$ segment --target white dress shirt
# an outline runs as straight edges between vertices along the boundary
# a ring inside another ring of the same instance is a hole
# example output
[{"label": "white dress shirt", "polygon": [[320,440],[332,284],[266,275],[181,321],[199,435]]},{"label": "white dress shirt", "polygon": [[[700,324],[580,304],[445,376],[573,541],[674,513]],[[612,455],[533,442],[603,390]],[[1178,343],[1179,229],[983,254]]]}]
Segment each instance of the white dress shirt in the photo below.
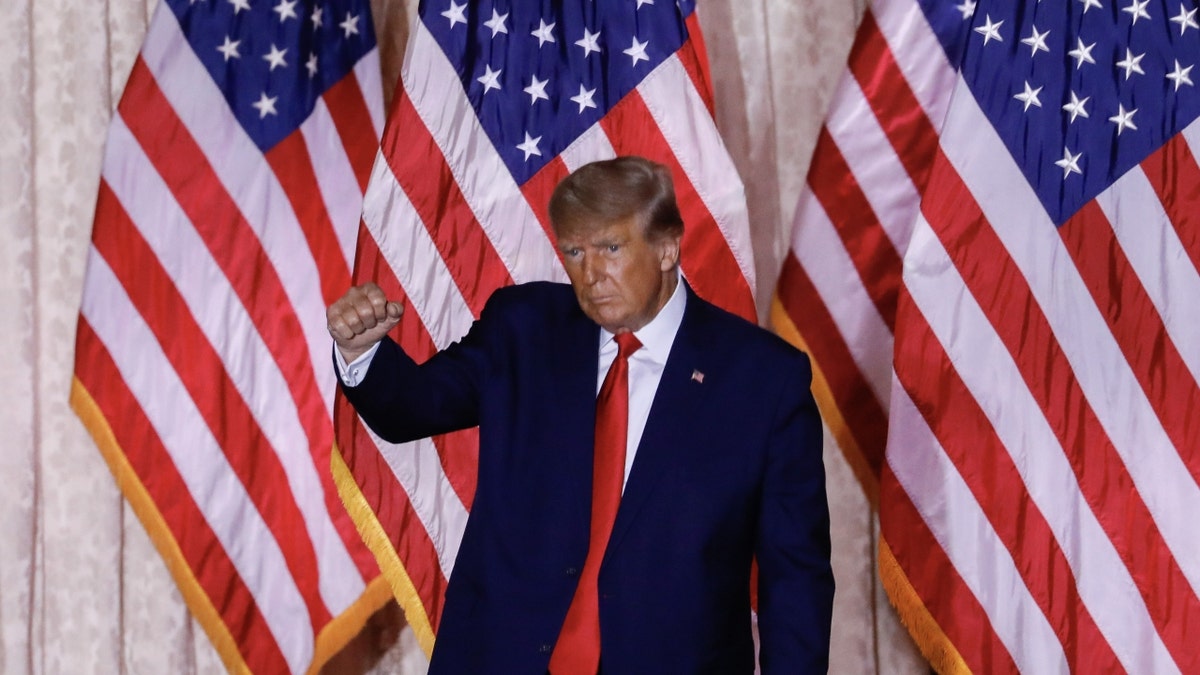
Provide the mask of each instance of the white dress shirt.
[{"label": "white dress shirt", "polygon": [[[633,333],[643,345],[629,357],[629,415],[624,477],[627,481],[671,347],[681,324],[686,304],[686,294],[681,276],[673,293],[658,314],[646,325]],[[347,365],[336,346],[334,351],[340,377],[345,387],[357,386],[365,375],[378,346],[376,345]],[[611,332],[600,327],[600,343],[598,357],[596,390],[598,394],[609,369],[619,350]]]},{"label": "white dress shirt", "polygon": [[[629,383],[629,405],[628,430],[623,481],[627,481],[666,362],[683,317],[686,299],[683,283],[679,280],[675,290],[664,306],[652,320],[634,334],[643,346],[629,357],[628,379]],[[611,333],[601,327],[596,394],[598,394],[606,375],[618,352],[618,347]]]}]

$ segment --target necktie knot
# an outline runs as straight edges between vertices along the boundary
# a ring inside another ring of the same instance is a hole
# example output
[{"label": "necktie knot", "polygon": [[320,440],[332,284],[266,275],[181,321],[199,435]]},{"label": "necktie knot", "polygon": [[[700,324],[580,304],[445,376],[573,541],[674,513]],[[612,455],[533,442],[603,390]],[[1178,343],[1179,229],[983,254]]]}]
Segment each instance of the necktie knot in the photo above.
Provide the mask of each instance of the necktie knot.
[{"label": "necktie knot", "polygon": [[614,335],[614,339],[618,346],[618,358],[626,359],[634,352],[641,348],[642,344],[631,331]]}]

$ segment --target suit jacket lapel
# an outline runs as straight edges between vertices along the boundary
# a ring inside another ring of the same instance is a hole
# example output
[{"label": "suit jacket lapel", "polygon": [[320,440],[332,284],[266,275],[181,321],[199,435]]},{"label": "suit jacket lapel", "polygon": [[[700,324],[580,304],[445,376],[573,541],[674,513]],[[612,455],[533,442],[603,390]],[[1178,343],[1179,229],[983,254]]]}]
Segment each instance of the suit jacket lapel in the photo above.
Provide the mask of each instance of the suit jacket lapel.
[{"label": "suit jacket lapel", "polygon": [[571,502],[570,522],[590,523],[591,507],[597,368],[597,356],[599,348],[599,327],[584,315],[581,309],[574,305],[565,326],[564,334],[553,339],[540,370],[545,378],[543,394],[547,405],[557,412],[550,418],[554,428],[551,437],[559,440],[559,450],[564,456],[557,458],[566,473],[562,478],[572,488],[571,492],[578,497]]},{"label": "suit jacket lapel", "polygon": [[677,462],[684,461],[688,448],[686,432],[688,427],[687,411],[697,409],[696,403],[708,390],[693,378],[694,371],[705,372],[707,355],[704,343],[704,309],[691,289],[687,287],[687,306],[660,381],[622,498],[607,549],[606,557],[619,546],[621,539],[646,504],[663,473]]}]

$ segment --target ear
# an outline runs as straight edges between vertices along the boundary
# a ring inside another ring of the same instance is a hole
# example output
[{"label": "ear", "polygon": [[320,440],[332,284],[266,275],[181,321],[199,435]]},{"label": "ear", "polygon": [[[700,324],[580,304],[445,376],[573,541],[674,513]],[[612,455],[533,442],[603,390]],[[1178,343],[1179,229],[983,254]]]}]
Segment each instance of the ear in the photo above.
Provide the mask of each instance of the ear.
[{"label": "ear", "polygon": [[681,235],[663,235],[658,243],[660,259],[660,271],[667,272],[674,270],[679,262],[680,257]]}]

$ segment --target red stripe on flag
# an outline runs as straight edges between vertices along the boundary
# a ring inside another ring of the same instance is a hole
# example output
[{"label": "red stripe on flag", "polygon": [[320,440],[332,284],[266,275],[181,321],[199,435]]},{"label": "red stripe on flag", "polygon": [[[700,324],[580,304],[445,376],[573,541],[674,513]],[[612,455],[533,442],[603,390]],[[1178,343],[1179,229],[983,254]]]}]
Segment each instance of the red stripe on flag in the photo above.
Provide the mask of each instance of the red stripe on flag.
[{"label": "red stripe on flag", "polygon": [[863,18],[848,63],[873,112],[914,185],[922,194],[937,150],[939,135],[913,92],[889,48],[872,13],[868,10]]},{"label": "red stripe on flag", "polygon": [[1141,167],[1158,196],[1167,215],[1194,268],[1200,273],[1200,187],[1200,166],[1182,134],[1177,134],[1161,148],[1142,162]]},{"label": "red stripe on flag", "polygon": [[917,591],[930,614],[958,650],[972,671],[994,675],[1019,672],[1016,664],[993,628],[982,605],[964,581],[888,466],[884,466],[880,482],[880,504],[881,536],[885,539],[908,580]]},{"label": "red stripe on flag", "polygon": [[[469,510],[472,503],[477,483],[478,439],[478,430],[474,428],[432,437],[444,472],[460,501]],[[360,232],[355,270],[362,281],[374,280],[391,300],[407,306],[407,295],[390,267],[384,259],[369,232],[364,227]],[[437,350],[425,325],[409,305],[404,318],[392,331],[391,336],[414,361],[423,362],[433,356]]]},{"label": "red stripe on flag", "polygon": [[[899,309],[905,329],[896,335],[896,376],[914,401],[938,400],[937,406],[919,406],[919,410],[1012,558],[1025,586],[1049,622],[1064,649],[1071,672],[1118,672],[1122,668],[1078,593],[1075,576],[1047,521],[1027,490],[1018,469],[972,393],[958,375],[955,367],[930,327],[907,294],[903,294]],[[918,586],[924,598],[928,587]]]},{"label": "red stripe on flag", "polygon": [[846,427],[853,436],[873,479],[877,479],[883,466],[887,432],[887,415],[855,362],[842,334],[804,269],[790,250],[784,260],[777,289],[777,296],[793,323],[803,336],[813,358],[824,374],[834,399],[846,422]]},{"label": "red stripe on flag", "polygon": [[174,195],[230,282],[287,381],[312,447],[329,446],[333,440],[332,427],[317,385],[300,324],[280,280],[256,235],[222,185],[207,159],[158,87],[144,61],[139,57],[136,61],[118,110],[147,155]]},{"label": "red stripe on flag", "polygon": [[706,47],[696,12],[692,12],[685,21],[688,32],[688,39],[675,54],[679,59],[707,110],[710,118],[715,118],[714,90],[711,79]]},{"label": "red stripe on flag", "polygon": [[76,340],[77,376],[109,423],[117,443],[164,521],[197,583],[221,617],[251,673],[287,672],[289,667],[254,599],[197,505],[160,438],[127,385],[108,352],[85,318],[81,316],[78,322]]},{"label": "red stripe on flag", "polygon": [[371,507],[391,546],[395,550],[416,590],[428,618],[435,631],[441,616],[447,579],[442,573],[436,548],[415,511],[402,485],[398,484],[392,470],[347,400],[339,391],[335,404],[335,413],[340,436],[339,443],[345,460],[364,499]]},{"label": "red stripe on flag", "polygon": [[318,570],[315,552],[308,537],[295,535],[307,532],[305,521],[288,487],[287,474],[217,354],[156,255],[124,211],[106,182],[101,180],[95,218],[105,226],[94,228],[92,243],[111,268],[154,335],[254,505],[276,541],[308,609],[315,635],[332,617],[318,593]]},{"label": "red stripe on flag", "polygon": [[1125,255],[1106,217],[1094,199],[1057,229],[1082,278],[1170,439],[1179,451],[1193,478],[1200,484],[1200,459],[1195,451],[1200,445],[1200,417],[1194,413],[1200,409],[1200,389],[1167,331],[1159,314]]},{"label": "red stripe on flag", "polygon": [[555,235],[548,211],[548,203],[555,188],[570,172],[560,156],[556,156],[521,186],[522,193],[540,222],[550,242],[555,245],[555,251],[561,262],[561,253],[557,249]]},{"label": "red stripe on flag", "polygon": [[280,183],[290,202],[315,261],[325,304],[330,305],[344,294],[350,283],[350,272],[342,255],[339,239],[322,199],[313,197],[321,193],[306,142],[298,129],[285,138],[264,155]]},{"label": "red stripe on flag", "polygon": [[672,172],[677,201],[686,224],[682,246],[682,265],[689,282],[701,297],[752,322],[758,322],[752,292],[720,228],[681,167],[672,149],[659,131],[640,94],[635,89],[621,100],[600,123],[618,155],[637,154],[667,166]]},{"label": "red stripe on flag", "polygon": [[513,283],[507,268],[479,223],[445,160],[443,153],[417,113],[407,92],[401,89],[397,93],[383,138],[381,151],[386,158],[393,174],[428,230],[439,252],[474,316],[478,317],[486,301],[496,289]]},{"label": "red stripe on flag", "polygon": [[[1050,325],[1007,249],[987,222],[969,190],[941,153],[932,179],[939,188],[930,192],[923,207],[926,213],[944,217],[929,220],[984,313],[1013,358],[1024,381],[1061,444],[1085,498],[1131,574],[1168,649],[1181,665],[1199,658],[1189,647],[1182,627],[1200,624],[1200,606],[1185,576],[1170,551],[1119,456],[1092,409]],[[1014,306],[1024,308],[1020,321],[1011,321]],[[1009,280],[997,285],[997,279]]]},{"label": "red stripe on flag", "polygon": [[378,147],[378,139],[366,100],[356,77],[347,75],[331,87],[322,95],[351,165],[355,172],[361,192],[365,194]]},{"label": "red stripe on flag", "polygon": [[901,283],[902,263],[900,255],[892,244],[850,167],[826,127],[821,128],[808,177],[809,187],[828,215],[855,267],[866,291],[890,331],[894,333],[897,292]]}]

